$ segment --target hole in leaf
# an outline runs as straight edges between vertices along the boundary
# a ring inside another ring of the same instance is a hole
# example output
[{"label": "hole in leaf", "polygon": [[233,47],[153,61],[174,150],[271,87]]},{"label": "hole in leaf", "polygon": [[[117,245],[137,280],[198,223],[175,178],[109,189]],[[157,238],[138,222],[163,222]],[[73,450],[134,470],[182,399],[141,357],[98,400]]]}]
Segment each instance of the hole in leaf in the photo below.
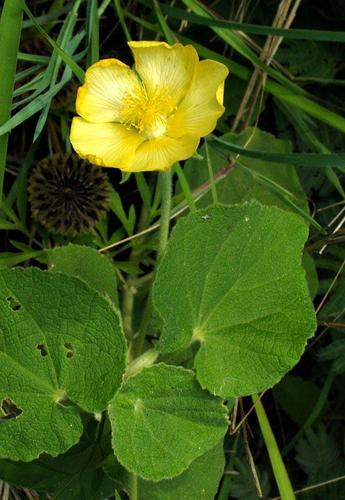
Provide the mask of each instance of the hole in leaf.
[{"label": "hole in leaf", "polygon": [[75,354],[73,345],[71,343],[67,342],[63,344],[65,345],[64,346],[67,351],[66,356],[68,358],[72,358],[74,355]]},{"label": "hole in leaf", "polygon": [[48,355],[47,346],[44,344],[39,344],[36,346],[39,351],[40,351],[42,357],[44,357]]},{"label": "hole in leaf", "polygon": [[16,312],[17,311],[21,309],[21,305],[15,298],[10,296],[11,297],[7,297],[7,301],[11,309]]},{"label": "hole in leaf", "polygon": [[9,399],[4,399],[1,404],[0,419],[0,423],[17,418],[18,416],[22,414],[22,410],[16,406],[16,405],[12,400],[8,398]]}]

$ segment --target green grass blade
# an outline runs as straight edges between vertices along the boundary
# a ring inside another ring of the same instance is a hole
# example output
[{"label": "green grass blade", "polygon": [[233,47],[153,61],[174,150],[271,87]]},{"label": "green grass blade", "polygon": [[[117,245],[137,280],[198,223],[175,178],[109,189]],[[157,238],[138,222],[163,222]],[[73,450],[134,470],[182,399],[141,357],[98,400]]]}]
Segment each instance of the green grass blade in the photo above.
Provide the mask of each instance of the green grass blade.
[{"label": "green grass blade", "polygon": [[18,83],[22,80],[28,78],[31,74],[35,74],[42,69],[42,66],[39,64],[35,64],[33,65],[32,65],[28,68],[24,70],[17,73],[15,77],[15,82]]},{"label": "green grass blade", "polygon": [[325,234],[326,232],[325,230],[317,221],[301,208],[293,201],[294,197],[293,194],[288,191],[284,188],[267,177],[243,165],[237,161],[236,163],[237,167],[241,169],[245,172],[250,175],[272,192],[288,206],[305,219],[309,223],[319,231]]},{"label": "green grass blade", "polygon": [[[41,15],[37,17],[36,18],[36,22],[40,24],[41,25],[45,24],[49,24],[53,21],[57,20],[61,15],[67,13],[70,9],[70,5],[66,5],[66,6],[56,10],[52,10],[46,14]],[[22,25],[23,29],[32,27],[34,25],[31,19],[30,19],[23,21]]]},{"label": "green grass blade", "polygon": [[255,406],[256,413],[263,438],[264,439],[269,456],[274,475],[277,483],[280,494],[282,500],[295,500],[295,495],[286,469],[268,419],[264,408],[260,400],[257,395],[253,395],[252,399]]},{"label": "green grass blade", "polygon": [[291,164],[296,166],[329,168],[330,167],[345,167],[345,153],[322,154],[312,153],[295,153],[273,154],[241,147],[234,144],[221,138],[211,135],[207,140],[213,140],[227,147],[230,152],[252,158],[260,159],[273,162]]},{"label": "green grass blade", "polygon": [[[291,109],[282,102],[278,101],[278,107],[293,126],[304,144],[312,150],[316,152],[328,154],[332,152],[316,137],[304,116],[301,112],[295,110],[291,113]],[[325,170],[325,173],[328,179],[343,198],[345,199],[345,192],[339,179],[334,169],[330,168]]]},{"label": "green grass blade", "polygon": [[[300,87],[292,82],[278,71],[264,63],[246,43],[241,38],[238,33],[227,29],[214,27],[210,25],[211,29],[223,40],[236,51],[249,61],[256,67],[260,68],[264,72],[281,84],[284,88],[289,90],[298,95],[306,95],[306,92]],[[183,0],[183,1],[187,7],[197,14],[204,17],[208,20],[212,20],[212,16],[207,9],[202,6],[195,0]]]},{"label": "green grass blade", "polygon": [[[57,45],[71,58],[82,39],[84,38],[85,34],[80,32],[72,38],[77,19],[78,11],[81,4],[81,0],[78,0],[74,2],[73,6],[66,19],[61,29],[57,39]],[[50,89],[54,88],[56,84],[63,59],[58,52],[54,51],[46,72],[46,75],[49,80]],[[52,96],[48,98],[48,99],[38,119],[34,134],[33,141],[37,139],[41,133],[46,123],[50,108]],[[72,76],[72,69],[67,65],[63,74],[62,78],[66,83]]]},{"label": "green grass blade", "polygon": [[31,102],[20,111],[0,126],[0,137],[7,133],[14,128],[25,121],[39,111],[44,108],[47,103],[67,82],[70,78],[70,75],[65,75],[61,81],[46,92],[37,97],[34,101]]},{"label": "green grass blade", "polygon": [[[54,49],[65,63],[67,65],[71,68],[72,71],[82,84],[84,81],[85,73],[81,67],[75,62],[73,58],[62,49],[46,32],[37,22],[35,18],[24,2],[24,0],[21,1],[24,10],[26,14],[32,21],[35,27],[52,48]],[[81,2],[75,2],[79,4]],[[73,8],[75,9],[75,5]]]},{"label": "green grass blade", "polygon": [[88,35],[89,45],[88,59],[88,67],[99,60],[99,20],[98,11],[97,0],[91,0],[88,4]]},{"label": "green grass blade", "polygon": [[[2,68],[0,82],[0,125],[6,122],[10,117],[13,94],[16,66],[21,32],[23,8],[20,0],[5,0],[1,14],[0,25],[0,67]],[[8,135],[5,134],[0,137],[0,207],[1,205],[4,176],[5,172],[8,140]]]},{"label": "green grass blade", "polygon": [[207,19],[203,16],[188,12],[187,11],[166,5],[162,5],[161,8],[164,13],[174,18],[191,22],[191,23],[203,26],[212,26],[222,28],[229,30],[235,30],[258,35],[269,36],[279,36],[287,39],[320,41],[327,42],[345,42],[345,32],[302,29],[293,29],[275,28],[270,26],[258,25],[221,20],[214,18]]},{"label": "green grass blade", "polygon": [[165,18],[162,13],[159,2],[156,0],[152,0],[153,9],[158,21],[165,38],[169,44],[171,44],[175,43],[175,40],[173,35],[167,23]]},{"label": "green grass blade", "polygon": [[21,52],[18,52],[18,60],[43,64],[47,64],[48,63],[50,58],[47,56],[32,54],[25,53]]},{"label": "green grass blade", "polygon": [[120,23],[124,33],[127,41],[131,41],[132,39],[128,28],[125,19],[124,11],[121,4],[121,0],[114,0],[114,7],[118,17]]},{"label": "green grass blade", "polygon": [[148,29],[148,30],[158,34],[162,33],[161,32],[161,30],[158,24],[154,24],[145,20],[140,18],[141,17],[136,16],[130,12],[126,11],[126,16],[130,19],[134,21],[138,24],[144,28]]},{"label": "green grass blade", "polygon": [[25,84],[16,89],[13,93],[14,98],[33,90],[32,94],[26,97],[21,100],[14,103],[12,107],[12,111],[19,107],[23,106],[23,105],[32,100],[41,93],[48,87],[49,83],[46,71],[42,71],[42,72],[38,74],[31,80]]}]

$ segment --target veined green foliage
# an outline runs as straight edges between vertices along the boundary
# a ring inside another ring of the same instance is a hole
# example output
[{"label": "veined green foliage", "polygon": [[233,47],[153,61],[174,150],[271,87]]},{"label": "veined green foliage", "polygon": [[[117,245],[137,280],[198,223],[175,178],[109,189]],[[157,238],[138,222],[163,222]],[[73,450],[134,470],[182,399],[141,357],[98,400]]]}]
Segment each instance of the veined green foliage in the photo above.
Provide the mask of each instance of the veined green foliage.
[{"label": "veined green foliage", "polygon": [[0,279],[0,360],[0,396],[2,411],[0,430],[0,457],[27,461],[35,459],[43,452],[55,455],[63,453],[80,440],[82,429],[80,410],[92,413],[102,412],[120,384],[125,366],[126,346],[117,313],[103,297],[79,280],[65,275],[49,273],[33,269],[1,270]]},{"label": "veined green foliage", "polygon": [[201,389],[195,378],[193,372],[179,367],[160,364],[145,369],[125,382],[110,404],[109,411],[113,432],[112,440],[115,453],[120,462],[129,470],[147,480],[157,481],[179,475],[196,459],[215,446],[224,435],[227,427],[227,412],[220,399]]},{"label": "veined green foliage", "polygon": [[95,500],[101,500],[113,494],[115,484],[102,469],[102,464],[109,450],[105,438],[98,440],[90,432],[88,436],[84,436],[79,443],[57,457],[43,455],[39,458],[30,462],[22,462],[0,459],[0,467],[2,479],[19,487],[31,489],[43,494],[47,492],[55,498],[60,500],[78,500],[82,498],[91,498]]},{"label": "veined green foliage", "polygon": [[49,269],[54,272],[59,272],[76,277],[84,281],[91,287],[110,298],[113,303],[118,306],[117,280],[115,270],[110,260],[105,256],[101,254],[95,249],[85,246],[70,244],[66,246],[56,248],[50,251],[48,257],[51,268]]},{"label": "veined green foliage", "polygon": [[158,348],[162,352],[172,352],[185,349],[195,341],[201,345],[194,363],[199,382],[212,393],[225,398],[253,393],[271,387],[299,360],[307,340],[315,330],[315,318],[301,264],[302,250],[307,234],[307,228],[299,217],[273,207],[264,207],[257,203],[228,207],[210,208],[187,217],[178,223],[174,231],[165,256],[159,267],[153,291],[153,300],[164,322],[164,329]]},{"label": "veined green foliage", "polygon": [[[191,498],[199,498],[203,500],[213,500],[218,488],[219,481],[223,473],[225,464],[223,446],[222,440],[213,448],[200,457],[193,461],[189,467],[181,474],[171,479],[162,480],[158,482],[148,481],[138,478],[137,483],[137,494],[140,499],[145,500],[160,500],[163,498],[166,500],[187,500]],[[130,475],[118,462],[114,456],[109,456],[104,467],[105,472],[116,482],[119,488],[125,490],[131,497],[132,487],[130,480]]]}]

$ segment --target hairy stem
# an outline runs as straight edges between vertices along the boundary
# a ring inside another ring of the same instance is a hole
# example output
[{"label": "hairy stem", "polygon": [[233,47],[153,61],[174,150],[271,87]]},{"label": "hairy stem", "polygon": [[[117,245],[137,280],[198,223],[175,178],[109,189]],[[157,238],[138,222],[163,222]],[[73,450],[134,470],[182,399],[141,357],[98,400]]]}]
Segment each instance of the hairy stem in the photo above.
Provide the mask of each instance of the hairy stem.
[{"label": "hairy stem", "polygon": [[[164,253],[168,239],[169,234],[170,216],[172,192],[172,172],[171,170],[167,172],[161,172],[159,177],[161,192],[161,207],[160,228],[158,249],[157,256],[157,264],[160,261]],[[141,354],[144,346],[148,324],[149,326],[152,310],[152,296],[150,290],[148,297],[138,336],[133,343],[131,353],[133,359],[134,359]]]},{"label": "hairy stem", "polygon": [[129,486],[130,492],[129,490],[130,496],[130,500],[138,500],[138,479],[137,475],[133,474],[130,474],[130,482]]},{"label": "hairy stem", "polygon": [[172,174],[170,169],[169,171],[160,173],[161,189],[162,198],[161,207],[160,230],[159,236],[158,255],[158,261],[161,259],[164,253],[168,239],[169,234],[170,212],[171,208],[172,188]]}]

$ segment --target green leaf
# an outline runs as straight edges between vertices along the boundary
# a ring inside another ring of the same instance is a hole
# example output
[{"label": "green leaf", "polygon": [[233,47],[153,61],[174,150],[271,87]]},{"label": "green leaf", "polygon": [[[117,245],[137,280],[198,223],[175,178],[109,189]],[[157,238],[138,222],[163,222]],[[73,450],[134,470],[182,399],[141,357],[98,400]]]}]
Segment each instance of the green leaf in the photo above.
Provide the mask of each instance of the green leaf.
[{"label": "green leaf", "polygon": [[115,269],[110,260],[91,247],[73,244],[62,247],[57,247],[49,251],[49,262],[52,266],[51,270],[74,276],[86,282],[90,287],[95,289],[103,295],[107,295],[117,307],[118,305],[117,282]]},{"label": "green leaf", "polygon": [[45,451],[54,456],[62,453],[79,441],[82,431],[82,425],[78,407],[83,411],[94,413],[103,411],[121,383],[125,366],[126,346],[117,313],[107,300],[78,279],[59,274],[48,273],[34,268],[5,270],[0,272],[0,405],[2,412],[0,431],[0,457],[26,461],[32,460]]},{"label": "green leaf", "polygon": [[282,153],[284,154],[258,151],[249,147],[241,147],[223,138],[217,137],[212,135],[208,139],[219,143],[226,147],[230,152],[240,156],[243,155],[244,157],[260,159],[270,162],[277,162],[313,168],[319,167],[320,168],[328,168],[330,167],[345,168],[345,153],[325,153],[327,154],[319,153]]},{"label": "green leaf", "polygon": [[[226,204],[238,203],[255,199],[267,205],[273,205],[287,209],[287,204],[271,190],[264,186],[257,179],[241,169],[235,167],[217,185],[217,191],[219,202]],[[249,169],[266,177],[291,194],[290,200],[304,210],[308,211],[308,207],[306,197],[303,191],[295,168],[278,162],[269,162],[255,158],[240,157],[241,164]],[[282,154],[291,152],[291,144],[287,141],[276,138],[272,135],[259,129],[249,128],[239,134],[228,133],[221,137],[240,147],[247,147],[258,151]],[[185,167],[185,172],[192,188],[196,188],[208,180],[208,174],[205,149],[204,147],[200,149],[204,157],[203,162],[192,158],[187,161]],[[228,164],[226,148],[216,148],[209,144],[214,174]],[[212,198],[210,192],[200,199],[200,207],[207,207],[211,202]]]},{"label": "green leaf", "polygon": [[109,413],[113,431],[112,443],[116,455],[121,464],[132,472],[148,480],[157,481],[179,475],[195,460],[217,444],[224,435],[227,428],[226,409],[219,400],[201,389],[192,371],[177,367],[160,364],[142,370],[139,374],[127,380],[110,404]]},{"label": "green leaf", "polygon": [[221,441],[218,445],[197,459],[180,475],[172,479],[169,479],[158,482],[153,482],[145,481],[140,479],[138,483],[139,500],[189,500],[193,499],[208,500],[214,500],[215,496],[217,492],[220,480],[223,474],[225,463],[223,449],[223,444]]},{"label": "green leaf", "polygon": [[31,462],[14,462],[7,460],[0,460],[0,477],[4,480],[17,486],[33,489],[39,492],[53,494],[54,500],[78,500],[83,499],[102,500],[112,495],[114,483],[103,471],[101,465],[104,458],[104,454],[101,443],[93,442],[84,436],[80,442],[65,453],[55,458],[45,455]]},{"label": "green leaf", "polygon": [[202,386],[223,397],[240,396],[260,391],[272,386],[299,360],[307,340],[315,330],[315,317],[301,264],[302,247],[307,235],[307,228],[301,219],[293,214],[274,207],[265,207],[257,203],[212,208],[190,215],[179,221],[174,230],[165,255],[159,267],[153,290],[153,301],[165,324],[158,347],[161,352],[173,352],[187,348],[192,342],[200,342],[200,348],[196,355],[195,364],[198,379]]},{"label": "green leaf", "polygon": [[[191,463],[191,465],[181,474],[171,479],[167,479],[159,482],[148,481],[138,478],[137,485],[137,490],[138,500],[189,500],[193,499],[208,500],[214,500],[224,469],[225,463],[222,440],[219,444]],[[125,490],[130,497],[131,490],[130,475],[119,463],[114,455],[108,457],[104,466],[104,470],[115,483],[119,490]]]}]

